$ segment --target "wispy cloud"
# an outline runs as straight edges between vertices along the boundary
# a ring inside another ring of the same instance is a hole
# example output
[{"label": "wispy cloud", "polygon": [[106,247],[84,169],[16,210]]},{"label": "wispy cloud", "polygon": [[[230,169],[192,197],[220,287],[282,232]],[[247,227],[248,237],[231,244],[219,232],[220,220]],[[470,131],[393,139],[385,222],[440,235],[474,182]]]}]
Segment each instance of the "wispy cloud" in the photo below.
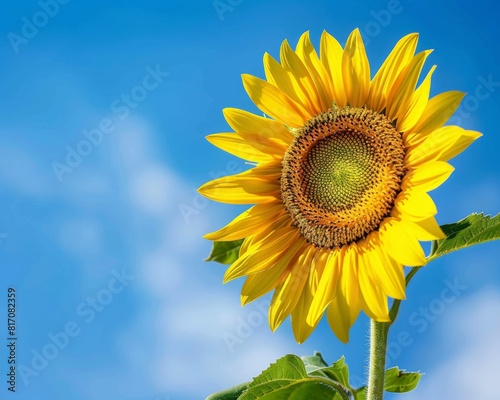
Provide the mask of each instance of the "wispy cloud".
[{"label": "wispy cloud", "polygon": [[[278,335],[271,336],[267,324],[267,317],[262,317],[262,325],[255,328],[254,334],[247,344],[239,346],[236,351],[230,352],[224,339],[225,333],[234,331],[239,320],[253,310],[252,305],[243,312],[238,302],[238,297],[228,289],[215,291],[203,281],[208,277],[201,267],[198,273],[191,263],[196,260],[202,268],[201,261],[207,249],[201,237],[216,216],[206,206],[188,223],[179,211],[178,204],[192,198],[194,187],[165,165],[157,162],[153,153],[144,149],[155,148],[148,143],[150,136],[144,130],[138,137],[136,133],[122,137],[125,142],[132,142],[143,151],[142,157],[135,157],[127,174],[128,200],[134,207],[134,218],[149,218],[156,222],[158,234],[155,241],[149,245],[137,246],[134,251],[137,262],[137,272],[143,295],[155,307],[139,310],[127,332],[123,332],[120,348],[131,364],[137,362],[138,358],[149,366],[149,375],[158,393],[172,393],[201,396],[251,378],[259,373],[270,362],[286,353],[286,342]],[[143,341],[145,325],[151,327],[148,331],[149,341]],[[193,385],[193,373],[196,377],[196,385]],[[128,146],[118,145],[123,150]]]},{"label": "wispy cloud", "polygon": [[428,369],[422,380],[418,389],[407,400],[432,398],[439,399],[475,399],[494,400],[498,398],[496,383],[500,369],[500,338],[498,334],[500,330],[500,319],[498,312],[500,308],[500,291],[490,288],[478,293],[470,297],[462,299],[443,319],[439,336],[434,338],[437,342],[425,351],[429,354],[448,355],[443,361],[436,357],[429,357]]}]

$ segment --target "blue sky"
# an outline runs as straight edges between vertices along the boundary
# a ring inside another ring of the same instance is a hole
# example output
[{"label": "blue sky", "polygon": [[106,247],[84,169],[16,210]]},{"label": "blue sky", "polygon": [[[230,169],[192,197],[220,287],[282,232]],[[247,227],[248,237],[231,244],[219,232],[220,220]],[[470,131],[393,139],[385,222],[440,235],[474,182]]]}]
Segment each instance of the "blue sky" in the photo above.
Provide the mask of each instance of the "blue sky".
[{"label": "blue sky", "polygon": [[[241,280],[222,286],[223,265],[203,263],[211,245],[200,236],[231,220],[242,208],[208,202],[196,195],[196,188],[213,177],[246,169],[245,163],[209,145],[204,135],[229,130],[220,112],[225,106],[257,111],[242,89],[240,74],[248,73],[263,77],[262,56],[266,51],[276,56],[285,37],[293,44],[308,29],[316,45],[324,28],[344,43],[350,31],[358,26],[367,42],[367,51],[374,71],[400,37],[411,32],[420,32],[419,50],[434,48],[427,65],[437,64],[431,94],[456,89],[469,93],[452,122],[485,134],[469,150],[452,161],[457,171],[433,195],[439,209],[438,222],[451,223],[476,210],[495,215],[500,207],[498,111],[500,104],[500,67],[498,8],[497,2],[383,0],[351,2],[316,1],[120,1],[27,1],[6,3],[0,16],[2,112],[0,120],[0,249],[2,312],[5,321],[7,288],[16,288],[17,379],[16,394],[7,393],[7,383],[0,384],[0,397],[28,400],[51,399],[103,399],[178,400],[203,398],[209,393],[249,379],[285,353],[309,354],[320,349],[330,363],[345,354],[357,381],[364,379],[368,322],[364,316],[354,325],[350,345],[338,343],[324,320],[308,341],[299,347],[294,341],[288,320],[273,335],[264,318],[265,299],[241,309],[238,302]],[[491,243],[442,258],[422,270],[411,284],[397,322],[391,332],[389,365],[426,372],[419,389],[405,398],[496,398],[494,381],[500,371],[500,316],[500,272],[498,243]],[[8,374],[6,345],[1,344],[0,373]],[[6,325],[0,340],[7,342]],[[228,336],[241,339],[228,344]]]}]

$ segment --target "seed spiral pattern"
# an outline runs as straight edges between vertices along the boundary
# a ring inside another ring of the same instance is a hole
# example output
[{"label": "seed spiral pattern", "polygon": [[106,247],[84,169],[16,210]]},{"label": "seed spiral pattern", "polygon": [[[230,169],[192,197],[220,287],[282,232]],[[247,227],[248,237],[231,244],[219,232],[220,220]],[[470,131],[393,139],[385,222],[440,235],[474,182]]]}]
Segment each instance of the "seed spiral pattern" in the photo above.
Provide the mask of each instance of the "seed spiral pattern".
[{"label": "seed spiral pattern", "polygon": [[309,120],[299,131],[287,150],[282,164],[281,185],[282,199],[293,221],[307,241],[321,248],[330,248],[339,247],[360,240],[379,227],[383,219],[389,215],[400,187],[405,172],[404,163],[405,152],[401,135],[386,116],[364,108],[349,107],[333,108]]}]

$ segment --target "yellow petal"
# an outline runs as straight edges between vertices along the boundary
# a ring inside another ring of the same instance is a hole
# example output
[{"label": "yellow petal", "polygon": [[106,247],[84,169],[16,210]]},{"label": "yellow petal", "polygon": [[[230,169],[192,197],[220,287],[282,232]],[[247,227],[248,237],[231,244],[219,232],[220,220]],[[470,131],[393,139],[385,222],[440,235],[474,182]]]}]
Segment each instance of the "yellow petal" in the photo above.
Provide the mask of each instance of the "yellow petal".
[{"label": "yellow petal", "polygon": [[343,298],[349,309],[350,324],[353,324],[359,312],[360,300],[358,273],[358,268],[357,245],[354,243],[345,248],[345,253],[340,252],[339,260],[340,276],[338,286],[337,295]]},{"label": "yellow petal", "polygon": [[280,55],[282,64],[293,76],[297,83],[296,89],[300,98],[306,106],[304,108],[308,109],[310,113],[310,117],[316,115],[329,108],[328,104],[323,104],[322,100],[314,83],[306,67],[298,55],[295,53],[286,40],[285,40],[281,47]]},{"label": "yellow petal", "polygon": [[355,29],[348,37],[342,58],[342,75],[348,103],[354,107],[361,107],[365,105],[370,91],[370,67],[361,35],[359,29]]},{"label": "yellow petal", "polygon": [[274,183],[268,182],[260,179],[249,177],[240,177],[230,176],[217,179],[207,183],[198,189],[199,193],[212,200],[230,204],[250,204],[254,203],[258,204],[273,201],[279,198],[279,186]]},{"label": "yellow petal", "polygon": [[215,232],[209,233],[203,236],[206,239],[216,241],[229,241],[241,239],[254,234],[263,230],[285,214],[284,208],[281,202],[274,203],[258,204],[245,211],[224,227]]},{"label": "yellow petal", "polygon": [[457,91],[448,91],[437,95],[429,100],[423,113],[419,121],[412,130],[414,132],[418,132],[422,134],[427,134],[441,127],[454,113],[460,104],[465,94],[465,93]]},{"label": "yellow petal", "polygon": [[397,262],[387,255],[381,244],[380,238],[378,232],[372,232],[366,240],[365,244],[369,253],[370,264],[366,264],[371,272],[371,275],[376,283],[380,286],[387,295],[397,299],[404,299],[406,285],[403,265]]},{"label": "yellow petal", "polygon": [[433,216],[424,220],[418,221],[414,223],[413,229],[418,239],[425,241],[437,240],[446,238],[445,234],[439,226],[437,222]]},{"label": "yellow petal", "polygon": [[225,108],[223,111],[224,116],[228,124],[237,132],[254,133],[264,137],[283,141],[287,146],[293,139],[293,134],[281,123],[271,119],[255,115],[246,111],[234,108]]},{"label": "yellow petal", "polygon": [[424,191],[417,189],[404,191],[400,193],[395,202],[395,207],[393,208],[392,215],[396,217],[400,213],[414,221],[420,221],[435,215],[437,213],[437,209],[431,197]]},{"label": "yellow petal", "polygon": [[442,154],[445,149],[452,147],[464,131],[463,128],[454,126],[447,126],[438,129],[427,135],[424,138],[420,143],[407,148],[405,159],[405,165],[409,168],[415,168],[424,163],[437,160],[440,154]]},{"label": "yellow petal", "polygon": [[271,56],[265,52],[263,60],[265,75],[268,82],[275,86],[293,100],[302,106],[310,112],[307,106],[307,102],[300,98],[298,90],[298,84],[293,76],[290,72]]},{"label": "yellow petal", "polygon": [[425,256],[422,248],[413,232],[412,227],[410,222],[403,221],[399,221],[393,218],[386,218],[382,223],[379,231],[381,235],[381,240],[383,245],[387,250],[391,257],[401,264],[408,266],[421,266],[425,264]]},{"label": "yellow petal", "polygon": [[247,237],[246,237],[240,247],[239,252],[239,257],[242,257],[248,250],[248,248],[251,244],[253,240],[253,236],[249,236]]},{"label": "yellow petal", "polygon": [[345,107],[347,104],[347,97],[344,89],[344,85],[342,75],[342,67],[343,49],[336,39],[325,31],[324,30],[321,37],[320,50],[320,59],[330,77],[331,85],[330,90],[338,107]]},{"label": "yellow petal", "polygon": [[[227,152],[245,160],[262,163],[271,161],[282,156],[283,152],[276,151],[276,148],[271,145],[267,146],[260,146],[260,149],[251,145],[251,143],[240,135],[232,133],[220,133],[218,134],[213,134],[206,137],[209,142],[215,146]],[[266,140],[264,137],[262,140]]]},{"label": "yellow petal", "polygon": [[292,312],[291,319],[292,327],[295,339],[300,344],[304,342],[308,338],[315,328],[315,327],[308,324],[306,320],[307,316],[313,297],[310,290],[309,285],[304,285],[300,298],[295,308]]},{"label": "yellow petal", "polygon": [[400,132],[405,132],[414,127],[421,117],[426,107],[429,97],[431,82],[431,78],[436,66],[434,65],[430,70],[422,83],[416,91],[412,95],[404,111],[400,115],[397,122],[397,127]]},{"label": "yellow petal", "polygon": [[323,275],[323,272],[326,266],[328,258],[330,254],[330,249],[317,249],[311,265],[311,271],[308,284],[310,288],[312,295],[315,296],[320,280]]},{"label": "yellow petal", "polygon": [[272,267],[262,272],[250,275],[246,280],[242,288],[241,295],[241,301],[242,305],[245,305],[275,288],[283,282],[288,273],[287,269],[296,252],[307,243],[300,236],[282,255]]},{"label": "yellow petal", "polygon": [[392,120],[403,117],[413,94],[424,63],[431,51],[425,51],[416,55],[404,69],[400,73],[389,93],[387,100],[387,116]]},{"label": "yellow petal", "polygon": [[273,266],[276,262],[286,251],[294,241],[298,240],[298,230],[288,227],[282,227],[271,232],[260,244],[258,251],[249,251],[239,258],[226,270],[223,281],[225,283],[241,277],[245,275],[250,275],[267,270]]},{"label": "yellow petal", "polygon": [[[291,227],[291,222],[289,217],[285,212],[275,220],[270,226],[266,226],[266,228],[261,230],[256,230],[251,236],[247,236],[240,247],[239,258],[246,257],[248,254],[253,252],[261,247],[263,239],[270,235],[272,231],[285,227]],[[263,205],[269,205],[274,203],[268,203]]]},{"label": "yellow petal", "polygon": [[434,161],[425,163],[407,173],[403,180],[401,187],[404,191],[414,187],[423,191],[430,191],[438,187],[450,176],[454,169],[450,164],[442,161]]},{"label": "yellow petal", "polygon": [[446,126],[436,130],[429,134],[423,142],[408,149],[405,159],[405,165],[409,168],[414,168],[421,164],[432,161],[446,161],[455,156],[464,150],[475,140],[481,136],[481,133],[474,131],[469,131],[457,126]]},{"label": "yellow petal", "polygon": [[380,68],[371,82],[370,93],[368,101],[368,107],[375,111],[381,111],[386,107],[388,94],[402,69],[407,65],[414,55],[418,40],[418,34],[414,33],[406,36],[400,39]]},{"label": "yellow petal", "polygon": [[280,183],[279,185],[280,170],[271,163],[272,168],[267,164],[253,168],[240,174],[223,177],[207,182],[198,189],[199,193],[208,198],[220,202],[232,204],[256,204],[269,202],[280,198]]},{"label": "yellow petal", "polygon": [[310,118],[310,114],[299,104],[293,100],[276,87],[265,81],[250,75],[242,74],[243,84],[249,96],[259,109],[279,121],[288,126],[299,128],[303,126],[306,121]]},{"label": "yellow petal", "polygon": [[355,321],[360,311],[361,302],[359,290],[358,269],[357,248],[357,244],[352,244],[342,250],[344,251],[339,256],[340,278],[338,285],[337,293],[328,308],[327,313],[328,321],[332,329],[338,338],[346,344],[349,337],[349,329]]},{"label": "yellow petal", "polygon": [[349,305],[342,294],[338,293],[328,308],[327,313],[328,322],[331,328],[339,340],[346,344],[349,340],[349,332],[351,327],[359,314],[360,308],[360,301]]},{"label": "yellow petal", "polygon": [[296,306],[308,279],[310,267],[311,254],[314,254],[314,246],[307,244],[299,249],[291,263],[291,268],[286,278],[276,289],[273,295],[269,311],[269,324],[272,331],[276,330],[279,325],[287,318]]},{"label": "yellow petal", "polygon": [[314,82],[322,101],[322,106],[326,109],[330,108],[333,103],[333,94],[331,90],[331,79],[324,66],[321,62],[310,40],[309,33],[307,30],[299,39],[296,49],[297,54],[303,62],[309,72],[310,75]]},{"label": "yellow petal", "polygon": [[266,154],[272,155],[274,160],[278,159],[282,159],[288,147],[282,143],[284,142],[273,139],[267,138],[258,134],[252,133],[241,132],[237,134],[248,143],[256,149]]},{"label": "yellow petal", "polygon": [[[244,276],[250,276],[264,272],[270,269],[274,266],[281,255],[280,251],[282,251],[286,248],[282,246],[279,250],[274,251],[273,249],[266,249],[259,253],[246,253],[246,256],[238,258],[227,270],[224,276],[223,281],[224,285],[232,280],[240,278]],[[282,243],[286,242],[287,245],[291,242],[287,240],[282,240]]]},{"label": "yellow petal", "polygon": [[341,250],[335,249],[329,253],[324,261],[325,266],[317,287],[307,318],[307,322],[309,325],[316,326],[328,306],[335,296],[340,273],[339,266],[339,261]]},{"label": "yellow petal", "polygon": [[471,143],[483,135],[479,132],[470,130],[462,131],[462,135],[459,138],[454,144],[454,145],[446,149],[439,155],[438,160],[443,161],[447,161],[452,158],[456,156],[466,149]]},{"label": "yellow petal", "polygon": [[370,266],[373,261],[371,256],[371,252],[364,251],[360,248],[358,255],[358,260],[359,266],[358,271],[359,283],[363,308],[365,312],[370,318],[379,322],[390,322],[387,297],[375,280],[371,275],[371,270]]},{"label": "yellow petal", "polygon": [[295,337],[298,342],[301,343],[309,336],[317,325],[311,325],[307,323],[307,318],[311,304],[317,291],[318,285],[326,264],[326,260],[330,250],[314,249],[314,251],[311,255],[310,270],[307,284],[304,287],[302,295],[300,300],[292,314],[292,325]]},{"label": "yellow petal", "polygon": [[279,285],[283,280],[285,278],[284,271],[286,267],[280,264],[275,264],[273,267],[263,272],[254,274],[247,277],[244,284],[243,283],[240,299],[241,305],[244,306],[269,292]]}]

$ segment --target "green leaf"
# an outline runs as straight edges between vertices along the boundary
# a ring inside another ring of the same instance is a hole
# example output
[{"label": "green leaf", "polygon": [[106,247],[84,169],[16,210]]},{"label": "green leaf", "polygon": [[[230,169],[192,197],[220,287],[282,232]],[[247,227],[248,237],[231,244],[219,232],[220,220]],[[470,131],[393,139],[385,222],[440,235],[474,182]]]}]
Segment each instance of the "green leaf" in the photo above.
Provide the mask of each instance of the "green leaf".
[{"label": "green leaf", "polygon": [[289,354],[279,359],[273,364],[272,364],[249,384],[250,387],[256,386],[267,382],[281,380],[296,380],[307,377],[305,366],[299,356]]},{"label": "green leaf", "polygon": [[350,387],[349,382],[349,373],[348,366],[345,362],[345,358],[343,355],[339,360],[333,363],[331,367],[325,368],[323,370],[330,378],[340,383],[345,387]]},{"label": "green leaf", "polygon": [[415,372],[406,372],[405,370],[401,370],[397,367],[394,367],[387,370],[386,372],[384,388],[385,391],[390,392],[401,393],[408,392],[416,388],[421,378],[422,374]]},{"label": "green leaf", "polygon": [[321,353],[319,352],[315,352],[313,356],[302,356],[301,358],[305,365],[306,370],[308,374],[318,369],[324,368],[329,366],[323,358]]},{"label": "green leaf", "polygon": [[456,223],[454,223],[440,226],[447,236],[446,238],[433,242],[433,250],[428,258],[429,261],[451,252],[477,244],[498,239],[500,238],[500,213],[492,218],[483,214],[474,213]]},{"label": "green leaf", "polygon": [[336,382],[323,376],[308,376],[306,369],[308,367],[322,370],[326,364],[320,353],[316,353],[311,357],[305,357],[308,366],[297,356],[293,355],[288,355],[279,359],[248,384],[248,389],[237,400],[284,400],[291,399],[296,400],[305,399],[332,400],[341,399],[348,400],[349,398],[346,389]]},{"label": "green leaf", "polygon": [[[361,399],[354,390],[350,388],[348,381],[348,369],[343,357],[331,366],[329,366],[318,351],[312,356],[301,358],[295,355],[286,355],[272,364],[252,381],[209,396],[206,400],[300,400],[304,399],[327,400],[348,400],[352,399],[349,392],[356,393],[356,399]],[[364,387],[358,390],[364,394]]]},{"label": "green leaf", "polygon": [[306,369],[308,369],[308,375],[313,376],[324,377],[335,382],[340,383],[343,387],[351,389],[349,382],[349,375],[348,366],[345,362],[344,355],[338,361],[332,364],[332,366],[320,367],[315,366],[306,364]]},{"label": "green leaf", "polygon": [[239,250],[243,241],[243,239],[239,240],[233,241],[214,241],[211,253],[204,261],[215,261],[224,264],[231,264],[236,261],[239,255]]},{"label": "green leaf", "polygon": [[[344,388],[350,391],[355,392],[351,386],[350,387],[348,366],[345,362],[344,355],[336,362],[329,367],[319,352],[315,352],[314,356],[302,357],[305,363],[307,372],[310,377],[321,377],[339,384]],[[340,399],[339,394],[334,399]]]},{"label": "green leaf", "polygon": [[239,385],[238,385],[220,392],[215,393],[207,397],[206,400],[237,400],[240,395],[247,389],[248,389],[248,383],[244,383]]},{"label": "green leaf", "polygon": [[342,399],[348,399],[347,393],[342,397],[338,396],[340,390],[330,385],[328,381],[323,380],[319,378],[309,378],[296,381],[278,381],[268,382],[249,389],[237,400],[302,400],[306,399],[323,400],[331,400],[335,398]]}]

